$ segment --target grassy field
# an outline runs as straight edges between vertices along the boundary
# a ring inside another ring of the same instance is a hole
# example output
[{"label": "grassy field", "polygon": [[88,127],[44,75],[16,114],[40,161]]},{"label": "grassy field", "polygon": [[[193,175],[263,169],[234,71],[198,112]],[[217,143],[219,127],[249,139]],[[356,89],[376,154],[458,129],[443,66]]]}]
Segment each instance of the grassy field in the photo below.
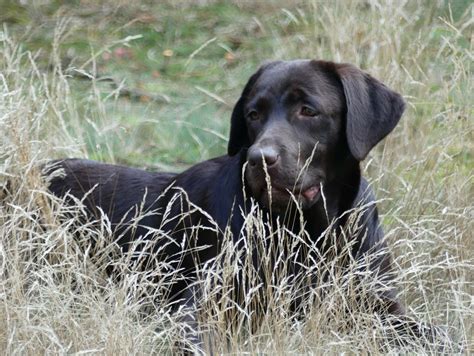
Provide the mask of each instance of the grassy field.
[{"label": "grassy field", "polygon": [[[37,167],[52,158],[82,157],[151,169],[180,171],[199,161],[225,154],[231,109],[248,77],[267,59],[314,58],[354,63],[402,94],[408,103],[406,113],[393,133],[362,163],[363,170],[375,189],[387,239],[395,255],[401,297],[413,317],[442,327],[448,335],[432,342],[412,342],[408,352],[426,353],[472,351],[473,343],[474,156],[473,7],[470,1],[256,1],[159,1],[72,1],[63,6],[60,1],[13,2],[0,0],[2,28],[0,32],[0,186],[10,182],[9,193],[0,193],[0,349],[9,354],[129,354],[170,353],[182,327],[176,315],[170,314],[165,303],[144,303],[142,291],[150,288],[149,279],[126,266],[126,257],[109,259],[118,252],[108,239],[107,221],[103,221],[99,230],[64,217],[78,212],[49,196]],[[258,331],[244,324],[238,331],[228,330],[222,319],[226,302],[209,295],[201,320],[203,329],[211,329],[216,337],[214,349],[221,353],[363,353],[396,352],[378,318],[361,310],[343,313],[351,297],[343,295],[344,277],[336,274],[324,298],[309,306],[308,317],[299,321],[281,311],[278,297]],[[109,262],[123,267],[123,282],[114,284],[103,271]],[[98,237],[104,240],[91,258],[87,242]]]}]

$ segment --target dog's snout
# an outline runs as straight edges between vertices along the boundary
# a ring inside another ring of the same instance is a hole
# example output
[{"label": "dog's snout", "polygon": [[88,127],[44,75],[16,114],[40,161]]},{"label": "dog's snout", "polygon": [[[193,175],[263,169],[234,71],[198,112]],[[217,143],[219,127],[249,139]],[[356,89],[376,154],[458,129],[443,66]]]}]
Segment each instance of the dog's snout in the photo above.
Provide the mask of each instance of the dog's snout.
[{"label": "dog's snout", "polygon": [[263,165],[263,160],[268,168],[276,164],[279,158],[279,153],[274,147],[270,146],[258,147],[252,147],[249,149],[247,158],[250,166],[255,167],[259,165]]}]

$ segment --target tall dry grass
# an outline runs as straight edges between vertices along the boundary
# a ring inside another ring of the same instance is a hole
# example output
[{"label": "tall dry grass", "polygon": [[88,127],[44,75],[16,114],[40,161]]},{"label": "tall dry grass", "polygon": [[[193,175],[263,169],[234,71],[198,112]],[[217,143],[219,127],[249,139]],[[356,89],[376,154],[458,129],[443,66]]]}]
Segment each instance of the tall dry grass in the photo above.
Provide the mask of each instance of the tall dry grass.
[{"label": "tall dry grass", "polygon": [[[271,283],[260,286],[251,262],[252,244],[257,244],[256,250],[273,251],[301,247],[312,250],[315,246],[305,245],[304,231],[295,236],[281,227],[269,236],[257,209],[246,217],[246,229],[259,239],[248,241],[242,260],[236,258],[232,239],[228,236],[222,253],[215,262],[200,267],[202,292],[198,323],[207,348],[219,353],[369,353],[392,352],[441,353],[467,352],[472,349],[473,295],[473,163],[472,6],[460,19],[432,18],[438,4],[372,1],[365,5],[359,2],[320,3],[314,0],[297,9],[284,9],[279,25],[258,21],[274,37],[272,57],[278,58],[311,57],[354,62],[405,95],[409,107],[399,127],[363,164],[377,194],[387,239],[395,257],[399,295],[414,319],[441,326],[437,339],[408,339],[400,346],[400,337],[369,308],[361,306],[361,299],[367,305],[375,293],[384,288],[365,272],[364,265],[371,261],[352,261],[347,254],[350,243],[315,261],[309,261],[295,283],[287,283],[288,260],[279,260],[274,269],[269,269],[271,257],[263,253],[261,266]],[[4,185],[0,199],[0,348],[7,354],[125,354],[172,353],[175,342],[182,341],[186,309],[171,313],[166,291],[168,281],[179,274],[159,264],[153,271],[143,271],[127,263],[130,256],[123,256],[113,242],[110,225],[105,217],[96,225],[80,223],[81,206],[71,207],[49,194],[38,168],[52,157],[86,156],[84,120],[92,120],[98,132],[113,120],[95,82],[85,109],[79,107],[71,88],[71,79],[60,65],[59,46],[68,23],[59,23],[51,55],[52,71],[44,72],[38,68],[34,53],[24,51],[5,29],[2,33],[0,117],[0,184]],[[236,306],[232,282],[239,271],[244,271],[244,303]],[[309,293],[300,305],[303,319],[291,314],[291,300],[303,292]],[[121,278],[115,280],[105,272],[110,264],[122,271]],[[251,314],[258,310],[262,297],[268,305],[257,322]],[[308,291],[307,280],[319,275],[320,284]],[[296,26],[300,31],[285,32],[289,26]],[[91,252],[91,241],[97,242]]]}]

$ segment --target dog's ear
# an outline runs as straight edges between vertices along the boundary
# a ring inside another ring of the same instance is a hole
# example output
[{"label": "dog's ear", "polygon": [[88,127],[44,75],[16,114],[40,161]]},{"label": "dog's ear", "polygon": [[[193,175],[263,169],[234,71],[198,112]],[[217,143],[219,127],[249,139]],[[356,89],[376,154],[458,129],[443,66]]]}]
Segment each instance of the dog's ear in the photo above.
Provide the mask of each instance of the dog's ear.
[{"label": "dog's ear", "polygon": [[347,108],[346,121],[346,132],[349,148],[352,154],[357,160],[362,161],[373,147],[389,133],[392,131],[399,121],[405,108],[405,104],[401,95],[393,91],[371,76],[350,64],[338,64],[335,68],[338,75],[342,83],[346,101]]},{"label": "dog's ear", "polygon": [[243,91],[239,99],[235,105],[231,117],[231,123],[228,147],[228,155],[232,156],[238,153],[243,148],[248,148],[250,145],[250,140],[248,134],[244,109],[245,103],[255,83],[264,71],[278,63],[279,62],[269,62],[262,65],[250,78],[245,86]]}]

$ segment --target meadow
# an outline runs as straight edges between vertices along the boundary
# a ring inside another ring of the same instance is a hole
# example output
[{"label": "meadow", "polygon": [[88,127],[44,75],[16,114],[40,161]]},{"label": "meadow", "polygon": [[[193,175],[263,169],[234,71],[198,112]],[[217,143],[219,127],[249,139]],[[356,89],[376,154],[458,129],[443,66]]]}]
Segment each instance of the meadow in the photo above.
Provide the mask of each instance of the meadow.
[{"label": "meadow", "polygon": [[[255,290],[248,289],[248,307],[236,312],[239,327],[230,328],[224,319],[233,306],[231,298],[226,299],[226,281],[233,278],[232,243],[222,255],[224,263],[218,292],[212,290],[217,273],[203,268],[203,279],[209,288],[199,316],[202,330],[214,336],[207,346],[222,354],[418,353],[423,354],[468,352],[473,350],[474,292],[474,166],[473,71],[474,7],[470,1],[237,1],[72,1],[63,6],[60,1],[2,2],[0,40],[0,349],[7,354],[171,354],[184,329],[178,313],[171,313],[161,284],[151,277],[172,272],[166,270],[142,271],[127,264],[128,260],[113,243],[107,218],[95,224],[80,224],[81,204],[71,207],[49,193],[39,166],[55,158],[79,157],[149,169],[179,172],[202,160],[225,154],[231,110],[249,76],[266,60],[311,58],[354,63],[402,94],[408,107],[397,129],[362,161],[362,169],[375,191],[388,244],[394,253],[399,296],[414,319],[440,326],[442,332],[436,340],[408,340],[401,347],[377,315],[357,307],[353,291],[365,294],[352,285],[357,265],[341,273],[336,256],[329,282],[313,293],[316,297],[307,302],[304,319],[294,318],[286,307],[295,289],[280,279],[266,292],[271,307],[258,328],[246,317],[255,302]],[[257,214],[248,218],[248,229],[264,234]],[[123,271],[118,283],[105,272],[110,264]],[[90,240],[98,242],[91,254]]]}]

